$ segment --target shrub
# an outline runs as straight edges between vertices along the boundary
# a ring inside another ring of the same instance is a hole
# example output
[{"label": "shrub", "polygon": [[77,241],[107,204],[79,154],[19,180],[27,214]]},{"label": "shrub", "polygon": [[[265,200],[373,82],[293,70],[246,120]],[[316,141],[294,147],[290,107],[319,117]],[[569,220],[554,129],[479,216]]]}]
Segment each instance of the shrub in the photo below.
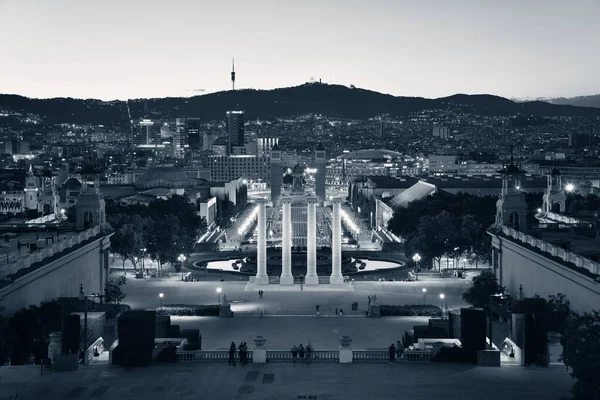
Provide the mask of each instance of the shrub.
[{"label": "shrub", "polygon": [[167,305],[157,310],[157,315],[160,316],[219,316],[219,305]]},{"label": "shrub", "polygon": [[402,306],[394,305],[380,305],[380,316],[425,316],[429,317],[440,316],[442,315],[442,310],[438,306],[430,305],[400,305]]}]

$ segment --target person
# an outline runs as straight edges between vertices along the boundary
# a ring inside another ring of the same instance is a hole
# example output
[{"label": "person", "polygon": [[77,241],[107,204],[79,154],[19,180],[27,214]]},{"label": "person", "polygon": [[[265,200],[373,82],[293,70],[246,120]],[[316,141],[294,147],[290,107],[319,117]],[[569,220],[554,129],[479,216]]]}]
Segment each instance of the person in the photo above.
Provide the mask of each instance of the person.
[{"label": "person", "polygon": [[335,314],[336,316],[340,314],[339,313],[338,308],[335,308]]},{"label": "person", "polygon": [[396,350],[394,345],[393,343],[389,346],[388,351],[389,359],[389,363],[394,363],[396,354]]},{"label": "person", "polygon": [[244,365],[248,364],[248,352],[247,343],[245,342],[243,342],[244,360]]},{"label": "person", "polygon": [[339,311],[339,315],[342,316],[343,316],[343,311],[341,308]]},{"label": "person", "polygon": [[231,365],[235,366],[235,360],[236,346],[234,342],[232,341],[230,346],[229,353],[229,365]]},{"label": "person", "polygon": [[245,357],[244,350],[244,346],[243,348],[244,342],[240,342],[239,347],[238,345],[239,355],[239,361],[241,365],[244,365],[244,355]]},{"label": "person", "polygon": [[320,314],[320,308],[318,304],[316,307],[316,315],[319,316]]},{"label": "person", "polygon": [[309,363],[311,362],[312,352],[313,351],[311,343],[309,341],[305,349],[305,359],[307,363]]},{"label": "person", "polygon": [[404,349],[404,347],[401,341],[397,341],[396,346],[396,359],[400,359],[402,356]]},{"label": "person", "polygon": [[300,344],[298,350],[298,355],[301,361],[302,359],[303,361],[305,354],[305,350],[302,344]]},{"label": "person", "polygon": [[294,362],[296,362],[297,361],[298,349],[296,346],[297,345],[294,345],[291,350],[292,357]]}]

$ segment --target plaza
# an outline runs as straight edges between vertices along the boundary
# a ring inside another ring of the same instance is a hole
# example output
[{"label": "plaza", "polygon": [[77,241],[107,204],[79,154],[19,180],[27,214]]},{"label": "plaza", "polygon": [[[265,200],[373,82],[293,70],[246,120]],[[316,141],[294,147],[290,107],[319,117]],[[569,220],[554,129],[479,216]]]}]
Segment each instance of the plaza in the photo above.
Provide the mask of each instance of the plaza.
[{"label": "plaza", "polygon": [[26,367],[0,368],[0,399],[17,399],[56,400],[94,398],[102,399],[145,400],[179,399],[186,400],[202,399],[219,400],[293,400],[300,399],[333,400],[396,399],[400,398],[421,399],[440,399],[485,398],[489,400],[522,399],[556,400],[567,396],[574,379],[561,368],[537,369],[515,367],[491,368],[449,364],[355,364],[351,365],[329,364],[268,364],[231,367],[224,364],[206,364],[191,363],[179,365],[155,365],[135,369],[112,366],[88,366],[71,373],[55,373],[40,375],[39,366]]}]

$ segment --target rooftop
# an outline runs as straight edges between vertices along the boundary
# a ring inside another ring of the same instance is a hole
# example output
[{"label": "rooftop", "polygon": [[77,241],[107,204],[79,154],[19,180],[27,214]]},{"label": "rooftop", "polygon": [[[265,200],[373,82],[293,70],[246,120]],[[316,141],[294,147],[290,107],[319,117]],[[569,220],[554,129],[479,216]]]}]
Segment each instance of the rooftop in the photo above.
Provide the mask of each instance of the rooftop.
[{"label": "rooftop", "polygon": [[383,149],[365,149],[363,150],[359,150],[344,154],[338,157],[338,159],[368,160],[373,160],[392,159],[401,158],[403,155],[400,153],[394,151]]}]

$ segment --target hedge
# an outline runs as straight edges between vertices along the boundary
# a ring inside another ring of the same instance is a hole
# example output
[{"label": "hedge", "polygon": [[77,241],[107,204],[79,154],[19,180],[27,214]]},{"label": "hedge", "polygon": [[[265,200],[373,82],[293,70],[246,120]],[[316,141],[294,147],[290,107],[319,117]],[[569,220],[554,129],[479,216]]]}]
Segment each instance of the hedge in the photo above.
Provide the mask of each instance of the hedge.
[{"label": "hedge", "polygon": [[173,305],[167,305],[160,308],[156,311],[158,316],[219,316],[219,312],[220,308],[219,305],[180,305],[177,304]]},{"label": "hedge", "polygon": [[443,311],[437,306],[431,305],[380,305],[380,316],[424,316],[428,317],[441,316]]}]

